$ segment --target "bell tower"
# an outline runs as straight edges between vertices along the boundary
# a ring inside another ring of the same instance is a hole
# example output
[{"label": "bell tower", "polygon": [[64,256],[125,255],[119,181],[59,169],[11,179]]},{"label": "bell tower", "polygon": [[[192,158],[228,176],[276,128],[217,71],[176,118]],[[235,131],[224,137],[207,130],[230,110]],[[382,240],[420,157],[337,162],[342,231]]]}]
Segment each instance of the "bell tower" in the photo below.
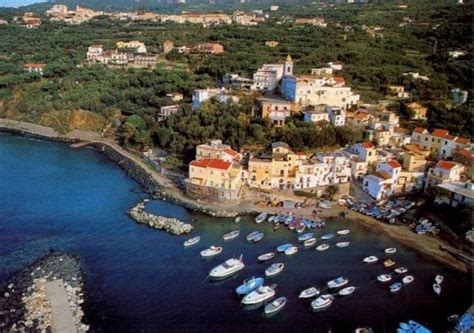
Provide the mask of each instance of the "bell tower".
[{"label": "bell tower", "polygon": [[288,54],[284,64],[284,75],[293,75],[293,62],[291,57],[290,54]]}]

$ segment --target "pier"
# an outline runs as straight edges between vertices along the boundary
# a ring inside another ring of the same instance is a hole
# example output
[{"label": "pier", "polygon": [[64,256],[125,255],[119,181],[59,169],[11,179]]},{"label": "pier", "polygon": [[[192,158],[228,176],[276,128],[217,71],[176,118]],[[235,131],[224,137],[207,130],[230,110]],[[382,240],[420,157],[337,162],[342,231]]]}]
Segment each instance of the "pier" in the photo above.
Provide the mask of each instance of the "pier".
[{"label": "pier", "polygon": [[73,316],[69,305],[66,291],[65,286],[62,279],[57,280],[46,282],[45,286],[46,292],[47,297],[51,305],[52,325],[52,333],[77,333],[77,328],[74,322]]}]

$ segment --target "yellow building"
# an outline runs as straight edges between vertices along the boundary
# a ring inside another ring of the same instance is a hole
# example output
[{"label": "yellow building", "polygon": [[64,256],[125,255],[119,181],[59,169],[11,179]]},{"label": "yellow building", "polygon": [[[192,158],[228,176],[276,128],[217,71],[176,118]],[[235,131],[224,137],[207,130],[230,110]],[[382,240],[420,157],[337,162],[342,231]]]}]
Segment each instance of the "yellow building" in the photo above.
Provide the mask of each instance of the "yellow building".
[{"label": "yellow building", "polygon": [[430,155],[430,151],[422,149],[423,148],[416,144],[408,144],[404,146],[404,150],[402,158],[403,160],[403,168],[410,172],[416,171],[420,172],[425,170],[427,163],[426,158]]}]

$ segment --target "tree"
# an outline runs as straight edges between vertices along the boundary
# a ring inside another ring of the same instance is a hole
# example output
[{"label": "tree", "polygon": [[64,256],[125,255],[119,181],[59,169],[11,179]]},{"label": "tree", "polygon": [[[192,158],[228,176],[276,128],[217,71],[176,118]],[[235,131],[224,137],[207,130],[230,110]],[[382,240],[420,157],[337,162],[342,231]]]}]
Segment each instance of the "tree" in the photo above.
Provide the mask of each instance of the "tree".
[{"label": "tree", "polygon": [[329,185],[325,190],[325,195],[328,199],[333,200],[334,200],[334,197],[338,195],[340,191],[340,189],[338,185]]}]

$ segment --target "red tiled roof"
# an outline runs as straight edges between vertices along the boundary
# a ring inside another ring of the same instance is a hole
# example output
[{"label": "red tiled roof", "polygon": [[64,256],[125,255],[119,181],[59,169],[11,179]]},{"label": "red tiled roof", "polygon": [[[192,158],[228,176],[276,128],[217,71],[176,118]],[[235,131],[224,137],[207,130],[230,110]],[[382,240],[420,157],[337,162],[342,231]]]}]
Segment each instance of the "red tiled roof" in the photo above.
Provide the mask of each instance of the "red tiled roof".
[{"label": "red tiled roof", "polygon": [[341,83],[345,83],[345,81],[344,77],[336,76],[333,77],[334,81],[338,84]]},{"label": "red tiled roof", "polygon": [[427,130],[425,128],[417,127],[412,131],[418,133],[422,133]]},{"label": "red tiled roof", "polygon": [[239,153],[232,149],[225,149],[224,152],[234,157],[238,155],[239,155]]},{"label": "red tiled roof", "polygon": [[210,168],[226,170],[231,166],[231,163],[226,162],[220,159],[204,159],[200,160],[195,160],[190,163],[190,165],[198,167],[206,168]]},{"label": "red tiled roof", "polygon": [[431,134],[431,135],[436,137],[440,137],[444,138],[445,136],[449,134],[449,131],[441,129],[435,129]]},{"label": "red tiled roof", "polygon": [[44,68],[46,65],[47,64],[37,63],[29,63],[24,65],[25,68]]},{"label": "red tiled roof", "polygon": [[375,146],[371,143],[369,142],[366,142],[362,143],[362,146],[365,148],[370,149],[368,148],[372,148]]},{"label": "red tiled roof", "polygon": [[456,144],[457,143],[464,144],[469,144],[470,142],[471,141],[467,138],[466,138],[459,137],[455,139]]},{"label": "red tiled roof", "polygon": [[392,160],[388,161],[388,164],[393,168],[398,168],[400,167],[401,169],[401,166],[399,162],[395,160]]},{"label": "red tiled roof", "polygon": [[453,140],[457,137],[447,134],[449,135],[445,135],[443,138],[450,140]]},{"label": "red tiled roof", "polygon": [[391,177],[389,173],[385,171],[381,171],[376,174],[381,178],[386,179],[390,179]]},{"label": "red tiled roof", "polygon": [[394,130],[395,132],[400,133],[406,133],[407,131],[407,129],[400,127],[395,127]]},{"label": "red tiled roof", "polygon": [[470,160],[474,160],[474,154],[468,150],[464,149],[460,150],[458,150],[458,154]]},{"label": "red tiled roof", "polygon": [[437,167],[442,168],[440,169],[450,170],[456,166],[457,164],[452,162],[441,160],[437,162]]}]

